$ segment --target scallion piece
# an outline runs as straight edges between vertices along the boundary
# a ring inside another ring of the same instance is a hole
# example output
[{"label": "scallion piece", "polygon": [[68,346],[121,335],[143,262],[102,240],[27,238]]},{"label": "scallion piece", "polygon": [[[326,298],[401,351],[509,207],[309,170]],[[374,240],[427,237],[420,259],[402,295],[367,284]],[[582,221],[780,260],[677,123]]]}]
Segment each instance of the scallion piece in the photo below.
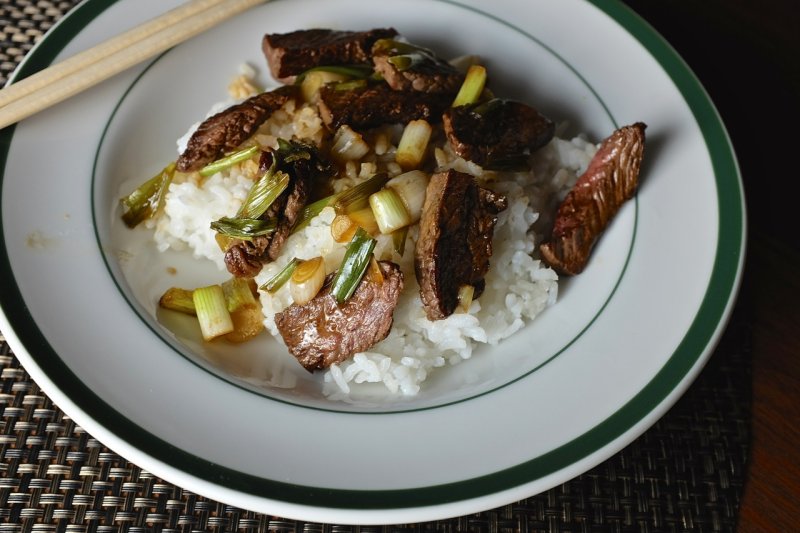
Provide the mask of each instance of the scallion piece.
[{"label": "scallion piece", "polygon": [[230,314],[227,307],[223,290],[220,285],[210,285],[212,286],[198,288],[193,291],[193,300],[201,330],[202,335],[204,340],[209,341],[219,336],[224,335],[233,331],[234,327]]},{"label": "scallion piece", "polygon": [[155,216],[161,208],[167,190],[174,176],[176,165],[173,161],[168,165],[157,175],[147,181],[127,196],[120,200],[124,210],[121,218],[129,228],[133,228],[146,219]]},{"label": "scallion piece", "polygon": [[226,169],[236,164],[247,160],[257,154],[261,150],[259,146],[254,146],[235,152],[213,162],[200,169],[199,174],[204,177],[207,177]]},{"label": "scallion piece", "polygon": [[480,65],[471,65],[468,70],[463,83],[452,105],[454,107],[476,103],[482,95],[485,85],[487,75],[484,67]]},{"label": "scallion piece", "polygon": [[275,220],[269,220],[242,218],[234,218],[224,217],[211,223],[211,228],[221,234],[243,240],[251,240],[257,236],[270,234],[275,231],[276,227]]},{"label": "scallion piece", "polygon": [[369,206],[369,196],[380,190],[389,180],[387,173],[379,173],[351,188],[337,194],[335,199],[331,204],[338,214],[345,214],[365,208]]},{"label": "scallion piece", "polygon": [[311,68],[298,75],[295,80],[294,84],[297,85],[301,84],[308,74],[315,72],[327,72],[354,79],[361,79],[369,77],[373,72],[372,66],[362,65],[330,65],[328,66],[319,66]]},{"label": "scallion piece", "polygon": [[413,221],[401,197],[391,188],[385,188],[369,196],[369,204],[372,209],[380,231],[384,234],[390,234],[396,230],[413,223]]},{"label": "scallion piece", "polygon": [[424,157],[430,139],[432,134],[432,126],[424,119],[410,121],[405,127],[402,135],[397,147],[395,158],[396,162],[405,170],[417,168],[421,163]]},{"label": "scallion piece", "polygon": [[159,300],[159,306],[163,308],[179,312],[190,315],[196,315],[196,311],[193,299],[193,290],[171,287],[163,294]]},{"label": "scallion piece", "polygon": [[355,291],[362,278],[371,258],[376,242],[367,232],[359,227],[347,248],[341,265],[332,282],[331,293],[339,305],[343,304]]},{"label": "scallion piece", "polygon": [[406,242],[409,228],[409,225],[404,227],[396,230],[392,233],[393,249],[401,258],[404,254]]},{"label": "scallion piece", "polygon": [[247,197],[237,213],[236,218],[251,219],[256,219],[262,216],[272,204],[289,185],[290,177],[286,172],[269,170],[254,183],[249,192]]},{"label": "scallion piece", "polygon": [[336,200],[337,195],[330,195],[305,206],[301,212],[295,225],[292,230],[292,233],[298,232],[307,226],[310,221],[321,213],[323,209]]},{"label": "scallion piece", "polygon": [[291,277],[295,269],[301,261],[297,258],[293,258],[285,267],[274,276],[262,285],[260,286],[260,290],[263,290],[273,294],[281,288]]},{"label": "scallion piece", "polygon": [[359,79],[357,80],[351,80],[343,82],[337,83],[334,85],[334,89],[338,91],[348,91],[357,89],[361,89],[367,87],[367,79]]}]

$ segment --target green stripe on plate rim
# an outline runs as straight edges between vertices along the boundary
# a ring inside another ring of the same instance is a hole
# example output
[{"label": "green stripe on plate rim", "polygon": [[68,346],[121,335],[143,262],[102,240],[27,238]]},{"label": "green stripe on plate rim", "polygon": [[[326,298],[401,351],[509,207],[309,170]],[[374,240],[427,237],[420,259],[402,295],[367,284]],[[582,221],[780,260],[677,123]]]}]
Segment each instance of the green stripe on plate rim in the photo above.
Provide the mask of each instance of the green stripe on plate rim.
[{"label": "green stripe on plate rim", "polygon": [[[511,380],[488,390],[460,399],[423,407],[407,408],[397,408],[391,411],[349,411],[336,408],[305,405],[297,402],[276,397],[263,390],[250,386],[211,368],[209,363],[204,363],[178,346],[175,340],[165,335],[163,331],[154,327],[148,318],[149,314],[142,310],[141,306],[128,296],[114,272],[108,252],[108,247],[103,245],[100,238],[97,211],[95,203],[91,201],[93,226],[98,249],[113,282],[122,297],[141,322],[169,349],[203,371],[239,389],[267,399],[305,409],[343,414],[370,415],[384,415],[406,413],[440,408],[472,400],[499,390],[523,379],[538,371],[555,360],[589,330],[611,301],[623,279],[632,255],[638,226],[638,198],[635,196],[634,224],[626,257],[617,279],[614,283],[608,296],[590,320],[579,330],[575,336],[537,365]],[[574,74],[597,101],[614,128],[620,127],[610,110],[598,93],[578,71],[554,50],[532,35],[491,14],[463,6],[450,0],[434,0],[462,9],[467,9],[502,25],[511,30],[520,34],[543,48]],[[110,115],[102,133],[94,159],[90,189],[93,193],[97,179],[97,166],[106,136],[115,116],[129,94],[150,69],[170,51],[163,53],[149,63],[135,78],[122,94]]]},{"label": "green stripe on plate rim", "polygon": [[[369,491],[318,488],[279,482],[224,468],[172,446],[126,420],[82,384],[48,344],[25,307],[24,301],[14,280],[7,253],[0,256],[0,276],[9,282],[0,285],[0,302],[4,309],[15,309],[14,331],[29,356],[65,395],[100,424],[133,447],[196,478],[251,495],[304,505],[345,509],[397,509],[441,504],[484,496],[550,475],[596,452],[623,435],[666,400],[692,369],[708,353],[731,308],[739,283],[744,251],[745,226],[744,201],[739,171],[728,136],[717,112],[699,81],[670,45],[642,19],[619,1],[588,0],[615,20],[641,43],[668,73],[686,101],[699,125],[712,160],[719,203],[719,235],[714,264],[708,286],[699,310],[681,343],[664,366],[640,392],[618,411],[576,439],[530,461],[484,476],[447,484],[409,489]],[[13,77],[19,79],[48,66],[62,49],[86,25],[118,0],[88,0],[62,20],[41,44],[30,53]],[[0,131],[0,168],[5,168],[14,126]],[[0,248],[6,250],[3,231],[0,227]],[[450,0],[436,0],[456,4]]]}]

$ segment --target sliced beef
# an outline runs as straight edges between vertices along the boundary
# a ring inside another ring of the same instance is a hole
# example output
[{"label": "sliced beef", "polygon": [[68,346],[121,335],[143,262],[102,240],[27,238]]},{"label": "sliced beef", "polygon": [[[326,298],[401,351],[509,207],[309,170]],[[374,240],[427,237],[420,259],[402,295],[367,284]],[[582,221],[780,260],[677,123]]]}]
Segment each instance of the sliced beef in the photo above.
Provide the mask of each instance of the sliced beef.
[{"label": "sliced beef", "polygon": [[345,124],[356,130],[364,130],[386,124],[405,123],[419,119],[424,119],[431,123],[439,123],[442,112],[451,104],[451,99],[448,95],[431,94],[413,91],[395,91],[383,82],[349,90],[339,90],[333,86],[325,86],[320,91],[319,112],[328,129],[335,130]]},{"label": "sliced beef", "polygon": [[465,75],[446,61],[438,57],[430,50],[406,43],[389,39],[381,39],[374,44],[372,51],[372,57],[376,72],[380,73],[392,89],[400,91],[417,91],[429,93],[439,93],[454,96],[462,85]]},{"label": "sliced beef", "polygon": [[452,170],[433,174],[427,188],[420,225],[419,237],[415,251],[415,270],[420,289],[420,294],[427,317],[432,320],[442,319],[453,313],[458,304],[458,293],[461,286],[468,285],[475,287],[476,297],[482,291],[492,252],[492,239],[498,213],[507,208],[507,200],[504,196],[479,186],[472,176]]},{"label": "sliced beef", "polygon": [[291,82],[293,77],[313,67],[322,66],[358,64],[369,64],[371,60],[371,48],[377,40],[397,36],[395,29],[387,28],[360,32],[319,29],[300,30],[282,34],[268,34],[263,37],[262,48],[273,77],[284,82]]},{"label": "sliced beef", "polygon": [[368,275],[363,278],[351,297],[340,306],[330,292],[330,283],[326,284],[317,296],[304,305],[293,304],[275,316],[275,323],[291,354],[309,371],[327,368],[332,364],[342,362],[359,352],[367,350],[388,335],[393,320],[392,315],[403,287],[403,275],[398,265],[387,261],[379,261],[379,265],[384,278],[382,282],[377,282]]},{"label": "sliced beef", "polygon": [[539,247],[546,263],[560,273],[568,275],[578,274],[585,268],[595,243],[625,201],[634,196],[638,183],[638,177],[644,149],[646,124],[636,123],[617,130],[603,142],[584,173],[580,177],[559,207],[550,240]]},{"label": "sliced beef", "polygon": [[[270,234],[256,236],[251,240],[237,240],[225,251],[224,260],[228,270],[233,276],[250,278],[255,277],[261,270],[264,263],[274,261],[279,255],[286,240],[291,233],[309,199],[313,183],[329,172],[329,167],[314,156],[308,159],[302,158],[295,159],[289,163],[279,165],[279,169],[286,172],[290,178],[289,185],[271,205],[262,217],[267,220],[276,219],[276,230]],[[261,160],[260,171],[265,173],[272,164],[272,154],[266,151]]]},{"label": "sliced beef", "polygon": [[461,157],[487,168],[499,168],[514,166],[527,159],[527,155],[546,144],[552,139],[555,129],[554,123],[532,107],[520,102],[495,99],[485,103],[450,108],[443,114],[443,127],[454,152]]},{"label": "sliced beef", "polygon": [[182,172],[188,172],[198,170],[229,152],[236,150],[242,143],[254,134],[260,125],[289,100],[297,96],[299,89],[293,86],[286,86],[254,96],[239,104],[230,107],[204,120],[189,139],[186,148],[177,161],[177,169]]}]

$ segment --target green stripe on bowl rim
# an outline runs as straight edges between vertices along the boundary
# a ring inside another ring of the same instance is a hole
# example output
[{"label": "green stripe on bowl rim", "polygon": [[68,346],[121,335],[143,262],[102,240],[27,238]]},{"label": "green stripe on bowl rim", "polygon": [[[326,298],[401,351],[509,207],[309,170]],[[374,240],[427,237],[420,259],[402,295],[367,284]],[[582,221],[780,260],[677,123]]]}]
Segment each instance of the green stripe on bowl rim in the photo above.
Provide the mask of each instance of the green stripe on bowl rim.
[{"label": "green stripe on bowl rim", "polygon": [[[14,309],[14,333],[32,362],[69,398],[103,428],[147,455],[201,480],[254,496],[303,505],[342,509],[396,509],[435,505],[481,497],[537,480],[567,467],[623,437],[649,414],[670,407],[663,404],[680,386],[686,386],[710,354],[729,314],[739,286],[744,255],[745,227],[744,199],[740,174],[729,138],[717,111],[695,75],[665,40],[633,11],[619,1],[587,0],[615,20],[641,43],[669,75],[686,101],[699,125],[712,160],[719,203],[719,237],[711,277],[699,310],[681,343],[664,366],[640,392],[618,411],[579,437],[543,455],[510,468],[484,476],[441,485],[410,489],[370,491],[330,489],[283,483],[224,468],[172,446],[125,419],[80,382],[53,350],[35,324],[14,281],[7,253],[0,255],[0,276],[12,282],[0,285],[0,303],[4,309]],[[49,65],[60,51],[92,20],[120,0],[87,0],[63,19],[25,59],[11,79],[20,79]],[[0,131],[0,169],[5,167],[14,130],[13,126]],[[0,249],[6,250],[4,233],[0,230]],[[434,0],[463,7],[449,0]],[[609,455],[616,450],[605,450]]]}]

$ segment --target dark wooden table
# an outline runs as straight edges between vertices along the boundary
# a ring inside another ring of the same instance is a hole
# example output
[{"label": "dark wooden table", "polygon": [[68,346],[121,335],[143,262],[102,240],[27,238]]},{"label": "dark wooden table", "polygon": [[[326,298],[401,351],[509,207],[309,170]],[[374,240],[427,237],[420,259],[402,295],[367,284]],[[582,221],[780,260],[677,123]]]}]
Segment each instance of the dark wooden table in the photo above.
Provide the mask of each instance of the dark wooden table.
[{"label": "dark wooden table", "polygon": [[800,10],[794,0],[630,0],[626,2],[665,36],[691,66],[706,87],[729,129],[740,163],[746,193],[749,222],[748,256],[742,296],[753,323],[753,366],[752,451],[739,521],[739,531],[798,531],[800,519],[800,304],[800,224],[798,216],[797,126],[800,115]]}]

